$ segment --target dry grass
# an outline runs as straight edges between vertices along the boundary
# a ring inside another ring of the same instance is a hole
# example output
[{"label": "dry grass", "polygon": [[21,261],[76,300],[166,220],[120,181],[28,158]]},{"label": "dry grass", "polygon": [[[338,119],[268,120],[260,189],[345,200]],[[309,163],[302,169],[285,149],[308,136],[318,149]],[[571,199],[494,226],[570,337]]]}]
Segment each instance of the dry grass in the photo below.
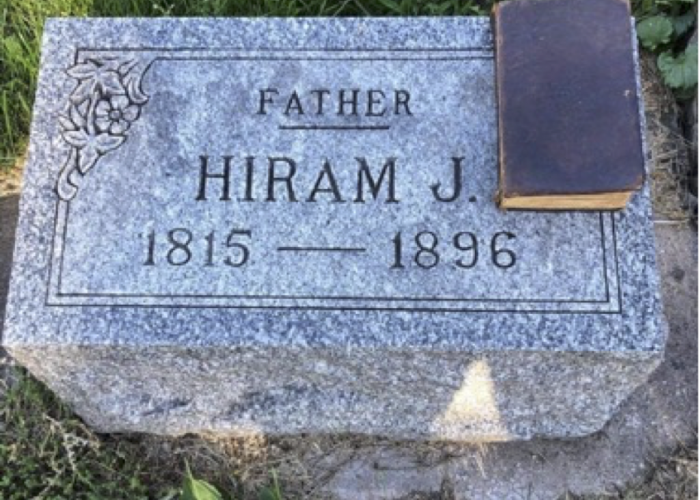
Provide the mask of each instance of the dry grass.
[{"label": "dry grass", "polygon": [[631,485],[628,490],[624,492],[623,498],[631,500],[636,499],[661,500],[671,499],[686,500],[698,499],[698,451],[697,442],[689,445],[680,444],[671,456],[657,463],[649,472],[648,476],[642,481],[637,484]]},{"label": "dry grass", "polygon": [[[413,457],[413,463],[407,467],[431,469],[456,458],[469,458],[479,467],[487,451],[487,446],[479,445],[401,441],[382,438],[354,435],[327,435],[325,436],[265,437],[260,436],[227,438],[208,436],[173,438],[150,436],[137,437],[148,467],[165,471],[177,471],[170,477],[164,477],[165,484],[178,480],[183,463],[187,460],[195,473],[229,491],[236,492],[241,499],[255,499],[258,491],[270,484],[270,472],[274,470],[278,475],[285,497],[291,499],[328,499],[319,492],[347,465],[376,452],[387,451]],[[400,467],[407,468],[404,462]],[[118,439],[133,439],[128,437]]]},{"label": "dry grass", "polygon": [[[117,439],[136,440],[148,469],[170,471],[160,478],[164,482],[159,487],[179,481],[182,464],[186,461],[190,463],[196,474],[239,496],[242,500],[256,499],[259,489],[270,485],[270,471],[277,471],[286,499],[329,499],[321,491],[347,464],[377,451],[387,451],[415,457],[411,468],[430,469],[456,458],[469,458],[479,465],[489,451],[488,445],[476,445],[396,441],[379,438],[345,435],[346,436],[256,437],[241,438],[189,437],[178,438],[146,437],[122,437]],[[698,484],[698,454],[696,442],[680,443],[670,456],[648,465],[648,472],[644,477],[613,494],[577,496],[569,494],[561,497],[572,500],[696,500]],[[411,494],[411,500],[450,500],[454,497],[450,484],[443,484],[440,492]]]},{"label": "dry grass", "polygon": [[641,59],[642,81],[647,121],[647,142],[651,163],[651,183],[653,204],[656,223],[685,223],[697,218],[697,200],[691,193],[689,176],[690,168],[688,152],[690,144],[683,135],[680,120],[680,113],[672,92],[662,83],[653,57],[645,54]]},{"label": "dry grass", "polygon": [[24,163],[24,155],[17,160],[15,165],[9,168],[4,169],[0,169],[0,197],[10,196],[12,195],[19,194],[21,186],[21,179],[23,170],[22,167]]},{"label": "dry grass", "polygon": [[607,500],[611,499],[628,500],[698,500],[698,452],[697,439],[692,443],[679,443],[675,450],[667,457],[649,465],[646,476],[614,494],[608,495],[595,495],[577,496],[569,494],[564,496],[562,500]]}]

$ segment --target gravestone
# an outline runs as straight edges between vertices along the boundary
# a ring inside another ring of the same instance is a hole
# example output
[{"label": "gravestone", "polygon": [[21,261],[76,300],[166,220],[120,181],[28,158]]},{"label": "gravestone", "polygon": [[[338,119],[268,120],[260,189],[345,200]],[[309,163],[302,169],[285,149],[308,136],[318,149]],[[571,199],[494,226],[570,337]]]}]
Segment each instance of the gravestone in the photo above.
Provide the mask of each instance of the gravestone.
[{"label": "gravestone", "polygon": [[663,356],[665,333],[660,309],[648,189],[638,193],[622,212],[503,212],[495,207],[497,147],[492,34],[487,18],[422,19],[51,20],[47,23],[3,343],[7,349],[99,431],[263,433],[346,432],[426,439],[503,440],[582,435],[600,429],[622,400],[650,374]]}]

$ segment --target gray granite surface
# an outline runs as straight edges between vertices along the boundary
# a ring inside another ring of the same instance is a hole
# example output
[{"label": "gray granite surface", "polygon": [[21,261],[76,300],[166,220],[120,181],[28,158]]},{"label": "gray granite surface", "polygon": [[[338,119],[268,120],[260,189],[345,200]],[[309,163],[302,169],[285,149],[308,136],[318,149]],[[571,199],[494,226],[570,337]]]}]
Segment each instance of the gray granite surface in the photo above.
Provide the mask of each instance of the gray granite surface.
[{"label": "gray granite surface", "polygon": [[[47,24],[3,342],[8,351],[72,405],[95,428],[102,431],[195,432],[353,432],[411,438],[501,440],[580,435],[596,431],[662,359],[666,331],[660,310],[648,190],[635,195],[628,209],[618,213],[500,212],[491,200],[496,188],[496,133],[491,30],[486,18],[415,19],[52,20]],[[453,172],[460,169],[461,191],[453,201]],[[222,173],[229,168],[229,191],[224,193]]]}]

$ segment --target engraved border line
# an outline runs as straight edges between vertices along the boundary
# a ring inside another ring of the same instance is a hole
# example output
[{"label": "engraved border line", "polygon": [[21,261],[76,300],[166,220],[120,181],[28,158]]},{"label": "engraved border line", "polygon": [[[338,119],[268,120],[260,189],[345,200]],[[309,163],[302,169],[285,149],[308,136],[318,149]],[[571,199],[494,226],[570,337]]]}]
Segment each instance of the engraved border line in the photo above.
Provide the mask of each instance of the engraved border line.
[{"label": "engraved border line", "polygon": [[[464,48],[410,48],[392,49],[370,48],[302,48],[298,49],[201,47],[191,48],[147,48],[141,47],[95,48],[78,47],[74,56],[77,63],[81,52],[218,52],[222,51],[261,52],[309,52],[332,53],[359,52],[407,53],[420,52],[464,52],[465,56],[447,57],[364,57],[302,57],[290,59],[305,61],[327,60],[334,61],[450,61],[493,60],[493,46]],[[66,203],[56,297],[122,297],[147,298],[151,297],[188,298],[211,298],[276,299],[280,298],[306,300],[374,300],[418,302],[433,301],[532,303],[561,303],[584,304],[610,303],[603,212],[599,212],[603,253],[604,277],[606,288],[606,301],[593,300],[579,301],[555,299],[469,299],[465,298],[413,297],[404,298],[390,297],[338,297],[292,296],[179,295],[165,294],[89,294],[61,292],[62,274],[68,223],[69,202]],[[397,307],[300,306],[231,305],[161,304],[56,304],[49,302],[51,278],[47,291],[46,304],[55,307],[114,307],[137,308],[190,308],[265,309],[355,311],[435,312],[508,313],[577,314],[620,314],[622,310],[622,297],[619,272],[615,223],[615,216],[611,213],[612,230],[618,291],[618,311],[583,310],[579,311],[551,310],[458,309],[413,307],[409,308]],[[290,57],[233,57],[160,57],[156,56],[148,67],[158,60],[254,60],[289,61]],[[62,201],[57,200],[53,239],[55,241],[59,208]],[[55,245],[53,241],[49,269],[52,278]],[[474,52],[486,52],[486,54],[474,54]]]}]

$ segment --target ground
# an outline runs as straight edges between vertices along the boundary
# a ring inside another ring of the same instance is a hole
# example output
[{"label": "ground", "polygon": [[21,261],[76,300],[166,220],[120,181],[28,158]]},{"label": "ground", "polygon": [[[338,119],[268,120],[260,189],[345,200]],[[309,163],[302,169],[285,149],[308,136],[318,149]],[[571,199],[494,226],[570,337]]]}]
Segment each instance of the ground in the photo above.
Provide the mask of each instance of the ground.
[{"label": "ground", "polygon": [[[693,213],[695,201],[687,186],[688,165],[686,145],[677,126],[678,112],[673,99],[659,82],[652,65],[645,61],[643,75],[651,158],[657,250],[669,336],[665,361],[646,383],[627,400],[604,429],[590,436],[571,440],[543,440],[485,445],[401,442],[358,436],[303,436],[279,438],[256,436],[236,439],[190,436],[175,439],[152,436],[96,436],[34,382],[3,357],[0,366],[0,460],[9,458],[0,477],[21,477],[19,467],[32,469],[57,439],[50,467],[45,468],[56,477],[74,478],[76,471],[108,463],[111,471],[103,481],[127,481],[129,476],[145,482],[145,487],[124,484],[123,498],[137,498],[124,492],[148,490],[153,498],[174,498],[187,461],[196,475],[204,477],[241,498],[256,498],[262,487],[269,485],[272,470],[279,476],[285,498],[390,499],[415,499],[604,498],[697,499],[698,354],[697,349],[697,228]],[[0,317],[3,317],[17,214],[20,167],[0,177]],[[62,449],[72,457],[69,465],[60,466]],[[42,447],[32,447],[31,439],[43,435]],[[38,455],[13,453],[22,446]]]}]

